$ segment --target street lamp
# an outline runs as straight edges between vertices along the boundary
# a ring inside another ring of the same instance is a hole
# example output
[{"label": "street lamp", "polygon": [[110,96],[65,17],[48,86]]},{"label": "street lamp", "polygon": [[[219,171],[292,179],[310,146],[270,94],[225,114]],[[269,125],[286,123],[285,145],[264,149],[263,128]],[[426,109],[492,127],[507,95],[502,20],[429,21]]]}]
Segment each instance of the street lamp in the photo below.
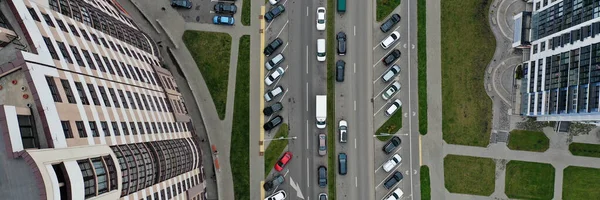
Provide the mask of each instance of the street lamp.
[{"label": "street lamp", "polygon": [[270,139],[266,139],[263,141],[267,141],[280,140],[294,140],[298,138],[295,136],[291,137],[287,137],[287,138],[282,136],[282,137]]}]

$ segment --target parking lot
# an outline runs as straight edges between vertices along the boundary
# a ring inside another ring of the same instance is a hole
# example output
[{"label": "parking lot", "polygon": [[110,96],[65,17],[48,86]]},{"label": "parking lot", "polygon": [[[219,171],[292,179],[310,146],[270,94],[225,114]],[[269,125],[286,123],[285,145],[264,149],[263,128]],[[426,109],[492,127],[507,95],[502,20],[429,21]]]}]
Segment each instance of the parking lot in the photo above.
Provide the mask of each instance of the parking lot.
[{"label": "parking lot", "polygon": [[[181,14],[185,21],[190,22],[204,23],[211,24],[213,23],[213,17],[218,14],[214,12],[214,7],[217,3],[222,2],[228,4],[234,3],[237,7],[237,12],[233,16],[235,20],[235,25],[241,25],[241,15],[242,1],[230,1],[208,0],[190,0],[192,3],[192,9],[181,8],[177,8],[177,11]],[[227,16],[232,16],[230,15],[224,15]]]}]

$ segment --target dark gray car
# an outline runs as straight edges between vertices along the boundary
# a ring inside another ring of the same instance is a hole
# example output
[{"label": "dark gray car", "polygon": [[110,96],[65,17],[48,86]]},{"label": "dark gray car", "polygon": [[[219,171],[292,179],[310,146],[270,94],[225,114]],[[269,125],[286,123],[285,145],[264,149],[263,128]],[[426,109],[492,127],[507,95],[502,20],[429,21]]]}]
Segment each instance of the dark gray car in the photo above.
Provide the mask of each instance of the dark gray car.
[{"label": "dark gray car", "polygon": [[387,154],[388,154],[394,151],[401,143],[401,139],[399,137],[395,136],[394,136],[383,146],[382,150]]},{"label": "dark gray car", "polygon": [[338,60],[336,63],[336,81],[339,82],[343,82],[344,80],[345,66],[345,62],[342,60]]},{"label": "dark gray car", "polygon": [[283,109],[283,104],[282,106],[281,102],[278,102],[270,106],[263,109],[263,114],[268,116],[273,114]]},{"label": "dark gray car", "polygon": [[278,174],[272,181],[267,181],[263,186],[263,187],[265,190],[266,191],[270,191],[274,188],[282,184],[285,180],[285,179],[282,175]]},{"label": "dark gray car", "polygon": [[280,125],[283,121],[283,117],[282,117],[278,115],[263,125],[264,130],[267,131],[268,131]]},{"label": "dark gray car", "polygon": [[274,7],[266,13],[265,12],[264,19],[267,21],[265,22],[270,22],[274,19],[281,15],[284,11],[285,13],[285,7],[282,5],[278,5]]},{"label": "dark gray car", "polygon": [[386,56],[384,58],[382,62],[383,62],[385,66],[388,66],[392,64],[399,58],[400,58],[401,54],[401,52],[397,49],[395,49]]},{"label": "dark gray car", "polygon": [[392,29],[400,20],[402,18],[397,14],[393,14],[390,18],[385,21],[380,27],[380,30],[385,33]]},{"label": "dark gray car", "polygon": [[393,175],[385,181],[384,186],[386,189],[390,189],[395,185],[401,180],[403,179],[403,175],[400,172],[396,171],[395,171]]},{"label": "dark gray car", "polygon": [[338,50],[337,48],[338,55],[345,55],[346,53],[346,34],[343,32],[339,32],[336,37],[336,38],[338,42]]},{"label": "dark gray car", "polygon": [[232,15],[236,13],[237,11],[237,6],[233,3],[229,3],[219,2],[214,6],[214,10],[216,13],[225,14],[230,14]]},{"label": "dark gray car", "polygon": [[325,166],[320,166],[318,169],[318,177],[319,187],[323,188],[327,186],[327,170]]},{"label": "dark gray car", "polygon": [[280,38],[276,38],[266,46],[263,52],[266,56],[270,56],[273,53],[279,48],[282,46],[283,42]]}]

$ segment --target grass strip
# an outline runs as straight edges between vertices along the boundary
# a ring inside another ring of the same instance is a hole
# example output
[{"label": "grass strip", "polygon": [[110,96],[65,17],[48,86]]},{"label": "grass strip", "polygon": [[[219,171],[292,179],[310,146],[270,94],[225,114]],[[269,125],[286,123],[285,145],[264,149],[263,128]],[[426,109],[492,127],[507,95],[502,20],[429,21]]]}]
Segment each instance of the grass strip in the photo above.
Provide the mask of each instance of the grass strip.
[{"label": "grass strip", "polygon": [[489,196],[495,191],[495,164],[493,160],[489,158],[453,155],[447,155],[444,159],[444,177],[445,187],[449,192],[456,193],[469,194],[485,196]]},{"label": "grass strip", "polygon": [[400,5],[400,0],[377,0],[376,3],[376,21],[379,22],[386,18],[389,14],[390,15],[397,6]]},{"label": "grass strip", "polygon": [[425,165],[424,165],[420,167],[420,174],[421,194],[421,200],[431,200],[431,191],[430,180],[429,167]]},{"label": "grass strip", "polygon": [[[393,133],[394,135],[398,130],[402,128],[402,108],[398,109],[393,115],[389,117],[385,123],[379,127],[375,133],[377,139],[381,141],[386,141],[393,137]],[[390,135],[378,136],[382,135],[382,133],[385,133]]]},{"label": "grass strip", "polygon": [[336,143],[335,130],[335,82],[334,78],[335,74],[335,57],[336,53],[335,48],[335,14],[336,14],[335,10],[336,0],[327,0],[327,15],[326,26],[330,28],[326,28],[326,45],[327,79],[327,126],[327,141],[329,149],[328,154],[328,196],[330,200],[336,200],[336,162],[335,147]]},{"label": "grass strip", "polygon": [[[264,161],[265,169],[265,178],[267,177],[270,172],[273,168],[275,164],[282,154],[284,150],[287,146],[289,142],[289,140],[285,139],[281,140],[274,140],[270,141],[268,146],[266,150],[265,151]],[[288,137],[289,129],[288,124],[284,123],[279,127],[278,133],[277,131],[276,135],[272,138],[274,139],[279,138],[284,138]]]},{"label": "grass strip", "polygon": [[552,165],[548,164],[513,160],[507,163],[506,168],[505,195],[512,199],[552,199],[554,195],[555,169]]},{"label": "grass strip", "polygon": [[600,158],[600,145],[596,144],[578,143],[571,143],[569,146],[569,150],[573,155],[580,156],[595,157]]},{"label": "grass strip", "polygon": [[240,39],[236,80],[235,99],[233,115],[233,123],[231,136],[230,161],[234,186],[234,195],[236,200],[249,200],[250,194],[250,188],[249,179],[250,175],[249,166],[249,120],[249,94],[250,52],[250,35],[243,35]]},{"label": "grass strip", "polygon": [[417,0],[418,38],[418,90],[419,120],[419,131],[421,135],[426,135],[428,131],[428,116],[427,112],[428,108],[427,101],[427,56],[426,23],[426,0]]},{"label": "grass strip", "polygon": [[250,16],[251,12],[251,0],[243,0],[242,3],[242,20],[241,20],[243,25],[246,26],[252,25],[251,24],[251,20]]},{"label": "grass strip", "polygon": [[496,44],[488,22],[488,16],[491,0],[443,0],[441,4],[441,46],[442,94],[443,120],[442,125],[443,139],[450,144],[477,146],[486,147],[489,143],[491,130],[492,110],[492,102],[484,89],[484,76],[485,70],[492,58]]},{"label": "grass strip", "polygon": [[221,120],[223,120],[225,116],[226,103],[227,99],[228,76],[229,70],[229,61],[231,49],[231,36],[226,33],[206,32],[186,30],[183,35],[183,40],[194,60],[204,79],[213,100],[218,115]]},{"label": "grass strip", "polygon": [[570,166],[564,169],[563,191],[562,196],[562,200],[577,200],[600,199],[600,190],[597,189],[600,188],[600,169],[594,168],[590,168],[574,166]]},{"label": "grass strip", "polygon": [[546,151],[549,147],[549,138],[542,132],[536,131],[518,130],[514,130],[510,132],[508,144],[508,148],[512,150],[518,150],[538,152],[542,152]]}]

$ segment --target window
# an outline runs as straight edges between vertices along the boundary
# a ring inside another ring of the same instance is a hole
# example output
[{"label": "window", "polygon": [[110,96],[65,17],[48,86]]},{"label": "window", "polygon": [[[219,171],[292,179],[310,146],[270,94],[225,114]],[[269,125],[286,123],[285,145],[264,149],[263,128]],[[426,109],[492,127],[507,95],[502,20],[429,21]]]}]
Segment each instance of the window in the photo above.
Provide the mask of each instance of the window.
[{"label": "window", "polygon": [[104,164],[102,161],[102,159],[98,157],[99,158],[93,158],[92,161],[95,171],[97,179],[97,184],[98,194],[102,194],[107,192],[108,191],[107,176]]},{"label": "window", "polygon": [[113,131],[113,133],[116,135],[114,136],[118,136],[120,135],[120,131],[119,131],[117,122],[111,122],[112,127]]},{"label": "window", "polygon": [[156,105],[156,107],[157,107],[159,112],[162,112],[162,110],[159,102],[157,97],[155,96],[154,95],[153,99]]},{"label": "window", "polygon": [[148,95],[148,99],[150,107],[152,110],[152,111],[156,111],[156,110],[153,100],[152,96]]},{"label": "window", "polygon": [[108,58],[103,56],[104,63],[105,63],[110,74],[116,75],[115,74],[115,72],[114,72],[112,67],[111,66],[110,62],[109,62]]},{"label": "window", "polygon": [[137,109],[136,106],[135,102],[130,91],[126,91],[127,96],[130,104],[132,108],[133,109]]},{"label": "window", "polygon": [[89,105],[89,100],[88,102],[87,96],[81,83],[82,82],[75,82],[75,85],[80,97],[81,102],[85,105]]},{"label": "window", "polygon": [[88,89],[90,92],[94,105],[100,105],[100,103],[96,92],[93,85],[91,84],[87,84],[88,88]]},{"label": "window", "polygon": [[48,37],[43,37],[44,41],[45,42],[49,52],[51,56],[54,60],[59,60],[59,58],[55,49],[51,41]]},{"label": "window", "polygon": [[107,122],[106,121],[102,121],[101,123],[101,127],[103,132],[105,136],[110,136],[110,135]]},{"label": "window", "polygon": [[84,138],[88,136],[87,135],[84,125],[82,121],[76,121],[76,125],[78,132],[80,138]]},{"label": "window", "polygon": [[93,56],[95,60],[97,65],[101,72],[106,72],[106,70],[103,65],[102,61],[99,56],[98,54],[94,53],[92,53]]},{"label": "window", "polygon": [[73,24],[68,24],[69,27],[71,31],[75,36],[80,37],[80,36],[77,30]]},{"label": "window", "polygon": [[58,12],[60,11],[58,2],[56,1],[58,0],[50,0],[49,3],[50,8],[55,11]]},{"label": "window", "polygon": [[139,108],[142,110],[144,109],[141,103],[139,96],[139,94],[134,92],[134,95],[137,102]]},{"label": "window", "polygon": [[54,23],[53,23],[51,18],[48,14],[42,13],[42,15],[47,25],[54,27],[55,27]]},{"label": "window", "polygon": [[56,21],[58,25],[61,30],[61,31],[69,33],[68,32],[68,30],[67,30],[65,25],[62,20],[56,20]]},{"label": "window", "polygon": [[168,128],[167,122],[163,122],[162,125],[164,128],[165,133],[170,133],[169,129]]},{"label": "window", "polygon": [[90,39],[86,31],[85,30],[80,28],[81,34],[82,35],[85,37],[83,38],[89,41],[90,41]]},{"label": "window", "polygon": [[50,77],[46,76],[46,80],[49,86],[50,91],[53,98],[55,102],[62,102],[60,95],[57,88],[53,77]]},{"label": "window", "polygon": [[130,122],[131,132],[133,135],[137,135],[137,130],[135,126],[135,123],[134,122]]},{"label": "window", "polygon": [[79,53],[78,49],[74,46],[70,46],[72,52],[79,66],[85,67],[85,66],[82,59],[80,54]]},{"label": "window", "polygon": [[112,99],[115,106],[115,107],[120,108],[120,105],[117,97],[115,92],[113,88],[108,88],[110,94]]},{"label": "window", "polygon": [[117,90],[118,93],[121,101],[123,105],[123,107],[127,109],[128,108],[129,108],[128,104],[127,103],[126,98],[122,90]]},{"label": "window", "polygon": [[73,138],[73,134],[71,130],[71,126],[69,121],[61,121],[62,126],[63,130],[63,131],[65,138]]},{"label": "window", "polygon": [[96,35],[92,33],[91,34],[92,39],[97,45],[101,45],[100,44]]},{"label": "window", "polygon": [[141,95],[145,108],[145,110],[150,110],[150,108],[147,100],[146,95],[142,94]]},{"label": "window", "polygon": [[82,53],[87,62],[89,67],[94,70],[96,70],[96,67],[93,62],[90,55],[87,50],[82,50]]},{"label": "window", "polygon": [[59,1],[61,13],[62,14],[66,16],[71,16],[70,9],[67,1],[62,0],[60,1]]},{"label": "window", "polygon": [[116,71],[119,76],[123,77],[123,74],[121,70],[119,65],[118,64],[116,60],[112,59],[111,62],[112,60],[113,67],[114,67]]},{"label": "window", "polygon": [[93,137],[99,137],[99,132],[97,128],[97,125],[95,121],[90,121],[89,123],[90,129],[93,135]]},{"label": "window", "polygon": [[63,42],[61,42],[57,41],[57,44],[63,56],[67,61],[68,63],[72,64],[73,62],[68,51],[67,51],[66,47]]},{"label": "window", "polygon": [[140,135],[141,133],[142,135],[145,134],[144,127],[142,122],[138,122],[137,125],[138,123],[138,127],[140,131]]},{"label": "window", "polygon": [[148,134],[152,134],[153,133],[151,129],[150,124],[149,122],[145,122],[146,131]]},{"label": "window", "polygon": [[125,122],[121,122],[121,124],[124,135],[129,135],[129,132],[127,128],[127,124]]},{"label": "window", "polygon": [[75,98],[73,95],[73,94],[68,81],[63,79],[61,79],[61,82],[69,103],[76,103]]},{"label": "window", "polygon": [[79,159],[78,164],[82,173],[82,175],[84,183],[85,193],[85,198],[89,198],[95,196],[96,194],[96,182],[94,173],[91,165],[88,159],[85,160],[80,160]]},{"label": "window", "polygon": [[129,71],[131,72],[131,76],[132,76],[134,80],[138,81],[138,78],[135,72],[136,71],[134,71],[132,66],[128,64],[127,66]]},{"label": "window", "polygon": [[103,86],[98,86],[99,90],[100,93],[105,106],[110,107],[110,100],[109,100],[105,90]]},{"label": "window", "polygon": [[153,122],[152,125],[153,132],[154,134],[158,133],[156,125],[157,124]]},{"label": "window", "polygon": [[126,77],[130,79],[131,77],[128,70],[127,69],[124,63],[122,62],[120,62],[120,65],[123,69],[123,73],[124,73]]}]

